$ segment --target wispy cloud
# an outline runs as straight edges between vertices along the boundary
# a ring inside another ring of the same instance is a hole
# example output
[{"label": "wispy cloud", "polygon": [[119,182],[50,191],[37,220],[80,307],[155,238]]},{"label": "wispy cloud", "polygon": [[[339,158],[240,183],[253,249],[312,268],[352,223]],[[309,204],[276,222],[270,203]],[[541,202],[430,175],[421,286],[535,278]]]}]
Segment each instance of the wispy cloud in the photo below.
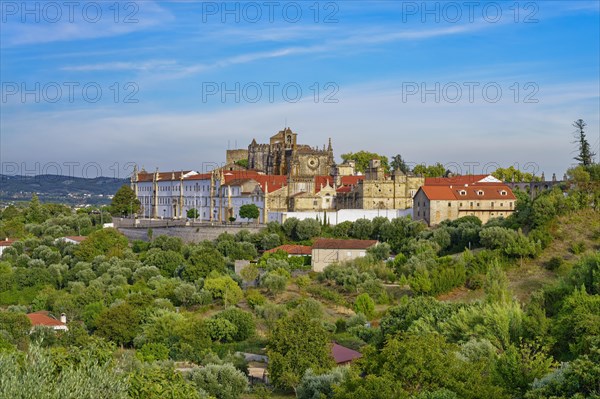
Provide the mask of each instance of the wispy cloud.
[{"label": "wispy cloud", "polygon": [[[26,7],[26,3],[17,3],[16,15],[2,16],[7,20],[2,22],[0,33],[2,47],[7,48],[18,46],[41,44],[55,42],[74,41],[113,37],[123,35],[142,30],[173,20],[173,15],[166,9],[159,6],[157,2],[149,0],[140,2],[129,2],[136,7],[129,10],[120,9],[119,15],[115,11],[115,4],[125,8],[120,3],[100,2],[94,4],[101,10],[84,11],[83,5],[77,2],[66,3],[56,2],[60,14],[52,14],[47,15],[40,11],[35,15],[31,15],[23,21],[22,11],[19,7]],[[34,3],[39,10],[43,10],[40,4]],[[77,6],[72,10],[66,4]]]}]

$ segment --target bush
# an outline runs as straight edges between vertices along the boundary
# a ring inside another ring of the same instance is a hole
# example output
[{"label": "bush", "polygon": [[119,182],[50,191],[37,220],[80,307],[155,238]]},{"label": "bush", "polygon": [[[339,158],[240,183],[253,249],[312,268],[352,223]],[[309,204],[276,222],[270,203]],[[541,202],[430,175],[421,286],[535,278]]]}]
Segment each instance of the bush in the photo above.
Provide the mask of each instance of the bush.
[{"label": "bush", "polygon": [[586,250],[586,246],[585,242],[581,241],[578,241],[580,242],[573,243],[570,248],[570,250],[573,254],[577,255],[582,253]]},{"label": "bush", "polygon": [[229,321],[236,326],[237,332],[233,336],[233,341],[242,341],[251,337],[255,334],[256,326],[252,314],[249,313],[237,308],[231,307],[219,313],[214,317],[225,319]]},{"label": "bush", "polygon": [[145,343],[141,348],[136,351],[136,357],[142,361],[147,362],[153,362],[159,360],[167,360],[169,355],[169,350],[164,344],[158,343]]},{"label": "bush", "polygon": [[561,257],[555,256],[548,261],[544,264],[544,266],[547,270],[554,271],[560,268],[564,262],[564,261]]},{"label": "bush", "polygon": [[201,390],[218,399],[238,399],[248,388],[248,379],[243,373],[230,364],[218,365],[214,364],[210,364],[202,368],[195,368],[191,373],[189,378],[196,387]]},{"label": "bush", "polygon": [[253,289],[246,291],[246,300],[249,306],[253,309],[254,309],[258,306],[264,305],[266,298],[257,290]]}]

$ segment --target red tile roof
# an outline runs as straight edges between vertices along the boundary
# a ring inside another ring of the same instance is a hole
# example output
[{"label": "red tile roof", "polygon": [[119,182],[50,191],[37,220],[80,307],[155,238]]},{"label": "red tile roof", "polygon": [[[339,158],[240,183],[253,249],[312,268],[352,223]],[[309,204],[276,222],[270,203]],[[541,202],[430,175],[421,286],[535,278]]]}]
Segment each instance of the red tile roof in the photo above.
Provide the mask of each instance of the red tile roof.
[{"label": "red tile roof", "polygon": [[66,236],[63,238],[67,239],[74,240],[72,241],[81,242],[88,238],[85,236]]},{"label": "red tile roof", "polygon": [[358,182],[364,180],[366,176],[362,175],[358,175],[354,176],[341,176],[341,183],[343,186],[354,185],[358,184]]},{"label": "red tile roof", "polygon": [[337,365],[338,364],[345,364],[362,357],[361,353],[346,347],[340,345],[334,342],[331,349],[331,353]]},{"label": "red tile roof", "polygon": [[[443,177],[425,178],[425,186],[440,185],[459,185],[481,183],[492,183],[497,184],[502,182],[490,175],[481,174],[479,175],[470,175],[454,176],[445,178]],[[482,182],[482,180],[489,180],[486,182]]]},{"label": "red tile roof", "polygon": [[[504,184],[498,184],[487,183],[483,184],[477,184],[465,186],[429,186],[425,185],[420,188],[425,194],[429,200],[459,200],[464,199],[469,200],[474,199],[497,200],[506,199],[515,200],[516,198],[510,188]],[[503,196],[502,192],[506,192]]]},{"label": "red tile roof", "polygon": [[30,320],[33,326],[46,326],[50,327],[61,326],[65,326],[65,324],[61,322],[42,313],[31,313],[26,315]]},{"label": "red tile roof", "polygon": [[269,253],[274,253],[278,251],[278,250],[282,250],[286,252],[291,255],[311,255],[312,247],[308,246],[301,245],[297,245],[285,244],[287,245],[282,245],[264,252]]},{"label": "red tile roof", "polygon": [[11,246],[15,241],[16,243],[17,239],[11,239],[7,238],[5,239],[0,241],[0,247],[9,246]]},{"label": "red tile roof", "polygon": [[315,176],[315,193],[316,193],[320,192],[322,187],[324,188],[328,186],[335,187],[335,184],[333,176]]},{"label": "red tile roof", "polygon": [[262,175],[255,172],[251,172],[255,174],[253,176],[239,177],[235,174],[229,175],[225,174],[225,185],[240,185],[248,181],[253,181],[260,185],[262,191],[264,192],[266,187],[268,187],[268,192],[270,193],[280,189],[283,187],[287,186],[287,176],[279,175]]},{"label": "red tile roof", "polygon": [[313,249],[366,249],[376,244],[377,244],[378,240],[369,240],[347,239],[337,239],[323,238],[319,238],[314,241],[313,245]]}]

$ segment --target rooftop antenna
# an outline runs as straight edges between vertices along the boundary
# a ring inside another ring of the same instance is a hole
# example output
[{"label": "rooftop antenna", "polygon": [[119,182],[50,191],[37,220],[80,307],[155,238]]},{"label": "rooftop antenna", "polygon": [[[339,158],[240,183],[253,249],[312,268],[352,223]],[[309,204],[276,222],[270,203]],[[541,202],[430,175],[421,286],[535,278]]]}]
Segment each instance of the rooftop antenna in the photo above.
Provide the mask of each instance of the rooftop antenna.
[{"label": "rooftop antenna", "polygon": [[285,124],[284,129],[288,127],[287,124],[287,116],[285,119]]}]

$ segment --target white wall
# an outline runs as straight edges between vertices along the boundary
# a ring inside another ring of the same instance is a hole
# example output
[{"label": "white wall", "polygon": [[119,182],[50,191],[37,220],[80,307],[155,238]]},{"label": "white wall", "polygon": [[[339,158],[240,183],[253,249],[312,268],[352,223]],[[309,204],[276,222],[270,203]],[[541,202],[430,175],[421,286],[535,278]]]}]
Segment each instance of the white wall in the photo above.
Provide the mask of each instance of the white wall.
[{"label": "white wall", "polygon": [[[390,219],[412,215],[412,208],[400,210],[394,209],[371,210],[353,209],[344,209],[336,211],[327,211],[326,213],[329,224],[334,225],[347,221],[353,222],[363,218],[371,220],[378,216],[382,216]],[[321,222],[324,216],[324,212],[309,211],[307,212],[269,212],[269,221],[276,221],[282,223],[288,218],[294,217],[300,220],[318,218]]]}]

